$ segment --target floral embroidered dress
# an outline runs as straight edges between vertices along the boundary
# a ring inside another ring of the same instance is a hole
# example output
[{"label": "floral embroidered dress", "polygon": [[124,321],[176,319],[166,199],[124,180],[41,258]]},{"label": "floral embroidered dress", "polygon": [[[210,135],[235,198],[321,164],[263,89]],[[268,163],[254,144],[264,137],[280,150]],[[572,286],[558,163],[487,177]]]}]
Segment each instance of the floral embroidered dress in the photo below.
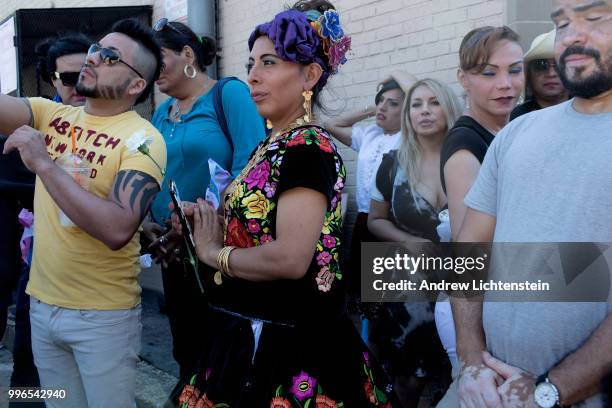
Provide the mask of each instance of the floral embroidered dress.
[{"label": "floral embroidered dress", "polygon": [[263,245],[275,239],[278,198],[283,192],[300,186],[322,192],[328,203],[323,226],[307,273],[302,279],[255,282],[224,277],[221,286],[214,283],[212,273],[205,274],[204,284],[210,303],[211,326],[202,342],[204,351],[201,359],[199,372],[189,379],[179,398],[179,407],[349,407],[391,407],[390,387],[345,313],[342,275],[339,266],[342,233],[341,196],[346,174],[343,163],[329,135],[324,129],[313,126],[304,126],[287,132],[272,141],[263,141],[226,199],[226,231],[225,244],[243,248]]}]

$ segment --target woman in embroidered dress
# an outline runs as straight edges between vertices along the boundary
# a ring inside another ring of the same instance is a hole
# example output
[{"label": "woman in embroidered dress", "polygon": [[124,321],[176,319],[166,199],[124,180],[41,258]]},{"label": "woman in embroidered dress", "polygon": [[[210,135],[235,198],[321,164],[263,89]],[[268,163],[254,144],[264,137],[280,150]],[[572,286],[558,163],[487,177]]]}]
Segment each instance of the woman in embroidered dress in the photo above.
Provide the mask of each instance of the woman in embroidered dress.
[{"label": "woman in embroidered dress", "polygon": [[[179,394],[180,407],[391,407],[390,388],[345,313],[339,261],[342,230],[340,200],[345,178],[345,169],[329,133],[324,129],[312,124],[311,102],[315,103],[328,78],[343,63],[351,41],[342,31],[337,13],[327,1],[302,1],[289,10],[280,13],[270,22],[257,26],[249,40],[248,82],[259,113],[271,121],[272,129],[269,137],[260,144],[242,173],[228,188],[225,200],[225,220],[222,224],[214,210],[203,200],[188,207],[187,216],[192,215],[198,258],[213,269],[203,275],[211,320],[207,333],[201,340],[204,350],[198,371]],[[175,217],[174,227],[180,230]]]}]

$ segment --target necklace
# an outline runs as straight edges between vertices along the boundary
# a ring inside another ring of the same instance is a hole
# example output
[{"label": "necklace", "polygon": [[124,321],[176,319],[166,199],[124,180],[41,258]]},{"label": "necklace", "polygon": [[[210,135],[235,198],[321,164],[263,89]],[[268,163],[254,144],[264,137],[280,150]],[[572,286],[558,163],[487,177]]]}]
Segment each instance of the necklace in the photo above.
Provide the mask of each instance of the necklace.
[{"label": "necklace", "polygon": [[[176,128],[176,124],[182,122],[181,117],[183,114],[188,112],[190,110],[185,110],[181,109],[180,102],[177,98],[173,104],[172,104],[169,115],[169,119],[173,122],[173,126],[170,134],[170,138],[172,138],[174,134]],[[187,99],[187,106],[193,107],[193,102],[198,98],[209,90],[210,90],[209,83],[214,80],[207,77],[205,81],[202,86],[202,89],[193,96]]]}]

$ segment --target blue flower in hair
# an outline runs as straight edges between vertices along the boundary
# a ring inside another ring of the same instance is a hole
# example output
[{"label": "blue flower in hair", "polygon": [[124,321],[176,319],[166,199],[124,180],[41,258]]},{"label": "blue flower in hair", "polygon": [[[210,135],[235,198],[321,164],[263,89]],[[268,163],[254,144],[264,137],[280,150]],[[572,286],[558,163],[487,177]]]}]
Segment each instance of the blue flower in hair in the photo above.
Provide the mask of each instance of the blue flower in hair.
[{"label": "blue flower in hair", "polygon": [[322,33],[324,37],[329,38],[332,42],[336,42],[340,40],[344,35],[343,29],[340,25],[340,21],[339,14],[334,10],[328,10],[323,14],[321,23],[323,31]]}]

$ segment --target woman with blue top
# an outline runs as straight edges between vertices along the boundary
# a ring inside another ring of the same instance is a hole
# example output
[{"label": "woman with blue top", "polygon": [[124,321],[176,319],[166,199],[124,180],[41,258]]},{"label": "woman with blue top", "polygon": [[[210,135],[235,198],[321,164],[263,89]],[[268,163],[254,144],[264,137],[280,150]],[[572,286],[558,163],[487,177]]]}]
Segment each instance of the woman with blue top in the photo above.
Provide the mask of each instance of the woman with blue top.
[{"label": "woman with blue top", "polygon": [[[168,158],[164,184],[151,209],[151,220],[143,225],[144,232],[155,250],[157,261],[162,263],[162,275],[166,304],[173,340],[173,355],[180,367],[181,376],[194,370],[198,354],[198,336],[193,331],[193,309],[204,309],[205,300],[195,280],[193,268],[182,260],[188,256],[182,247],[182,239],[175,238],[166,227],[170,216],[169,206],[171,199],[168,190],[168,180],[175,180],[183,200],[192,201],[204,195],[211,181],[209,159],[216,163],[233,177],[237,176],[247,162],[250,154],[265,135],[263,122],[255,107],[246,84],[234,78],[227,78],[216,82],[206,74],[206,67],[212,63],[216,55],[216,46],[213,38],[199,37],[187,26],[179,22],[169,22],[163,17],[154,27],[157,38],[162,47],[163,61],[162,71],[157,82],[160,91],[171,97],[158,107],[151,121],[163,135],[166,143]],[[201,320],[195,326],[206,330]]]}]

